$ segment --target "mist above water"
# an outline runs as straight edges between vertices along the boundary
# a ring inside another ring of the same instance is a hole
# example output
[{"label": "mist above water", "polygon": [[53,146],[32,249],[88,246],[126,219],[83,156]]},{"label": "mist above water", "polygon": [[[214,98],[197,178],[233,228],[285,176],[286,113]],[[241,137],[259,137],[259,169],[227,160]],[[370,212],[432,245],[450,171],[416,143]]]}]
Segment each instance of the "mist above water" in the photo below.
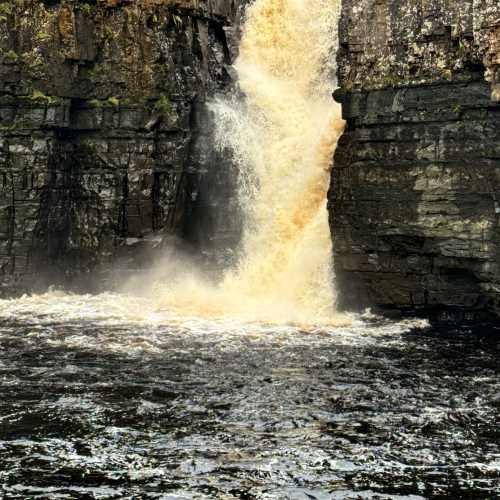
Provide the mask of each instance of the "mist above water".
[{"label": "mist above water", "polygon": [[183,274],[175,283],[158,287],[155,294],[160,308],[188,315],[223,317],[273,322],[322,323],[333,324],[347,320],[334,312],[331,239],[326,205],[332,159],[337,140],[343,129],[339,106],[333,102],[331,95],[335,82],[336,27],[338,14],[338,0],[257,0],[248,10],[238,59],[235,65],[244,102],[231,97],[211,104],[217,120],[216,147],[231,150],[239,172],[239,199],[244,215],[243,241],[238,266],[227,271],[219,285],[206,284],[199,276]]},{"label": "mist above water", "polygon": [[114,319],[118,310],[120,321],[137,321],[170,322],[175,318],[195,317],[199,319],[298,325],[312,331],[317,326],[338,326],[351,323],[351,318],[335,313],[332,265],[332,245],[327,213],[327,196],[334,150],[344,126],[339,107],[331,97],[335,84],[335,64],[339,0],[256,0],[248,9],[235,70],[238,76],[239,92],[210,103],[216,123],[214,149],[230,151],[238,174],[238,198],[242,214],[243,235],[237,264],[226,270],[218,284],[206,278],[197,259],[177,248],[183,245],[174,244],[152,270],[132,279],[119,295],[103,294],[92,300],[87,296],[48,294],[4,302],[2,306],[6,317],[41,308],[49,314],[68,319],[85,317],[96,321],[109,313]]},{"label": "mist above water", "polygon": [[[197,260],[182,243],[173,239],[155,268],[130,281],[120,294],[74,295],[57,291],[0,301],[0,450],[0,498],[9,498],[282,498],[422,500],[426,498],[498,499],[500,479],[500,376],[498,339],[433,331],[424,320],[383,320],[368,313],[349,319],[335,313],[331,257],[332,253],[326,201],[333,151],[344,124],[330,96],[334,86],[337,0],[256,0],[249,10],[236,71],[244,100],[234,96],[212,103],[218,126],[215,147],[231,150],[239,175],[239,200],[244,213],[239,265],[227,271],[217,286],[202,277]],[[163,283],[152,290],[153,280]]]}]

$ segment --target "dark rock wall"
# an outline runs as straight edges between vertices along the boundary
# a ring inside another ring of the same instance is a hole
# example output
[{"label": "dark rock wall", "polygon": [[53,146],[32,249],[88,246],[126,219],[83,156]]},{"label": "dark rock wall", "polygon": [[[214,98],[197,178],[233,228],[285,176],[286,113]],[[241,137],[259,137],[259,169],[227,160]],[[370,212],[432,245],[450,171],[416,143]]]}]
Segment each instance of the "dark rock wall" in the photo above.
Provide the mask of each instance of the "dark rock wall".
[{"label": "dark rock wall", "polygon": [[[199,187],[210,168],[218,167],[206,146],[211,130],[211,118],[205,107],[206,100],[231,84],[227,68],[235,54],[242,10],[235,0],[143,0],[57,1],[0,1],[0,281],[5,288],[66,280],[113,260],[125,249],[159,241],[158,235],[192,233],[193,225],[188,217],[197,203]],[[208,206],[194,208],[202,213],[210,210]],[[202,230],[196,228],[198,240]]]},{"label": "dark rock wall", "polygon": [[337,285],[340,306],[350,308],[373,306],[385,310],[392,309],[424,312],[443,320],[460,321],[497,318],[500,310],[500,5],[497,0],[344,0],[340,25],[339,80],[340,88],[334,95],[342,104],[347,126],[336,153],[329,203],[334,247]]}]

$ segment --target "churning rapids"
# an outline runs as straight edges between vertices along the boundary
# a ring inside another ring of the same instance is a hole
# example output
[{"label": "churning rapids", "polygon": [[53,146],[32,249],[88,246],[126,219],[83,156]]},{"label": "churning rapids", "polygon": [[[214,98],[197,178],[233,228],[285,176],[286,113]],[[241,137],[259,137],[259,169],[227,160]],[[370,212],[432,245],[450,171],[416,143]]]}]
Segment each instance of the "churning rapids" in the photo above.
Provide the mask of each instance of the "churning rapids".
[{"label": "churning rapids", "polygon": [[498,340],[461,335],[436,334],[418,322],[382,322],[360,317],[347,327],[321,327],[307,331],[296,327],[194,319],[150,312],[149,303],[114,295],[75,296],[54,293],[0,303],[0,488],[5,499],[111,498],[212,499],[319,499],[398,498],[497,499],[500,483],[500,346]]},{"label": "churning rapids", "polygon": [[313,499],[402,498],[500,499],[500,348],[498,340],[461,335],[438,335],[420,321],[391,322],[367,316],[343,316],[335,313],[326,195],[333,150],[344,125],[332,100],[337,0],[257,0],[248,11],[237,67],[244,103],[227,99],[211,104],[218,121],[215,147],[231,149],[240,173],[240,201],[245,210],[240,262],[216,286],[177,269],[175,281],[156,285],[147,298],[111,293],[92,296],[57,293],[0,301],[0,499],[124,498],[137,499]]}]

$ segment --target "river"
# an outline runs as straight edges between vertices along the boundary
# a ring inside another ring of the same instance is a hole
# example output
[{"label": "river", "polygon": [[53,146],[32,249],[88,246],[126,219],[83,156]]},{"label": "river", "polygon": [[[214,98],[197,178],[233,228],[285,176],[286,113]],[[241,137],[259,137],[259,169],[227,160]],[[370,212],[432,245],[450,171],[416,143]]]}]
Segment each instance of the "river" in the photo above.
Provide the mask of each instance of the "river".
[{"label": "river", "polygon": [[0,489],[5,499],[51,498],[272,499],[444,498],[499,499],[500,475],[500,342],[498,337],[436,332],[420,320],[391,321],[369,316],[354,317],[351,326],[306,328],[181,317],[155,311],[140,299],[118,295],[82,296],[54,293],[0,302]]}]

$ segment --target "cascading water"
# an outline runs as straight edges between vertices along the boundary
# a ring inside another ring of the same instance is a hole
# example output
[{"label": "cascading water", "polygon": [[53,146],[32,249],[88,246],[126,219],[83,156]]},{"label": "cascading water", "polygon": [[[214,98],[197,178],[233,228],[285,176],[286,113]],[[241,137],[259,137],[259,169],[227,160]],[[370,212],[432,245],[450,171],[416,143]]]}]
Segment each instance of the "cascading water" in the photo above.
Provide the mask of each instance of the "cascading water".
[{"label": "cascading water", "polygon": [[331,246],[326,200],[333,154],[337,140],[343,129],[339,106],[331,99],[335,70],[336,26],[339,0],[257,0],[248,10],[239,56],[235,66],[245,100],[244,104],[229,100],[216,102],[212,106],[217,118],[217,147],[231,149],[240,171],[240,201],[245,214],[241,259],[236,268],[228,271],[218,286],[205,285],[199,277],[183,277],[175,285],[159,288],[160,308],[188,314],[277,322],[338,323],[346,319],[334,314],[334,296],[332,287]]},{"label": "cascading water", "polygon": [[[226,271],[218,284],[205,280],[188,258],[168,259],[161,274],[170,280],[153,286],[152,297],[133,295],[101,296],[111,309],[119,307],[125,320],[171,321],[173,317],[192,317],[281,324],[340,326],[350,322],[351,318],[335,313],[332,268],[332,248],[326,204],[334,149],[344,126],[339,107],[331,97],[335,82],[335,61],[339,0],[256,0],[248,9],[236,67],[241,99],[231,95],[211,103],[216,125],[214,148],[230,149],[239,174],[239,200],[243,215],[243,234],[238,265]],[[35,296],[22,303],[11,301],[6,309],[39,305],[47,311],[51,309],[58,315],[62,313],[55,298],[50,294]],[[77,315],[81,313],[82,301],[73,295],[64,305],[68,315],[68,304],[74,304]],[[92,308],[87,312],[91,317],[95,302],[91,300]],[[151,291],[150,280],[141,278],[145,282]]]},{"label": "cascading water", "polygon": [[[215,286],[187,274],[189,259],[166,259],[164,275],[180,277],[149,295],[108,293],[92,296],[54,292],[0,301],[0,499],[67,498],[303,499],[353,499],[498,498],[500,474],[498,340],[437,334],[419,320],[396,321],[355,315],[349,325],[337,326],[348,319],[335,314],[331,270],[331,246],[326,205],[331,158],[343,124],[330,94],[333,87],[337,0],[257,0],[249,10],[237,66],[243,100],[228,99],[211,104],[218,122],[216,148],[231,148],[240,176],[240,203],[245,212],[240,263]],[[151,289],[150,282],[143,274],[139,279]]]}]

